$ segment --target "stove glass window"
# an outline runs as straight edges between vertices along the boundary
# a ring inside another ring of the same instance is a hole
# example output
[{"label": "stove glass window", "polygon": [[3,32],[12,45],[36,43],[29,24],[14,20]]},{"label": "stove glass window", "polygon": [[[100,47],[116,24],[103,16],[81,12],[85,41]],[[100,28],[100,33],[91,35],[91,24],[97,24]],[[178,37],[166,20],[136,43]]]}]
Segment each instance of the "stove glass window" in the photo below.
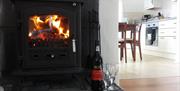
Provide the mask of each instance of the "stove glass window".
[{"label": "stove glass window", "polygon": [[69,19],[66,17],[59,15],[34,15],[29,17],[29,28],[28,39],[29,45],[31,48],[34,47],[50,47],[54,48],[58,47],[63,47],[67,45],[67,42],[70,36],[69,23]]}]

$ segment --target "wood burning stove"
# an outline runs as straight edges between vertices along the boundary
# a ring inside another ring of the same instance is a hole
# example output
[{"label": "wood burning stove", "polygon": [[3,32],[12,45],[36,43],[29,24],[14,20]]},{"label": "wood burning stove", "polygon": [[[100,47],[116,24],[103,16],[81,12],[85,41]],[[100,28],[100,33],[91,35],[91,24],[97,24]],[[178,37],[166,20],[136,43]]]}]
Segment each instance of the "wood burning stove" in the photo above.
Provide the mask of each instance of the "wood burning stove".
[{"label": "wood burning stove", "polygon": [[91,60],[89,60],[93,55],[95,51],[95,42],[98,38],[99,21],[98,16],[98,0],[0,0],[1,4],[0,17],[2,20],[0,23],[0,34],[4,37],[0,37],[0,45],[3,50],[0,55],[1,55],[2,66],[1,66],[3,74],[16,75],[23,75],[54,74],[75,73],[79,73],[90,67]]},{"label": "wood burning stove", "polygon": [[77,73],[82,72],[83,69],[87,68],[89,64],[87,65],[88,61],[87,59],[92,56],[95,50],[95,42],[97,39],[99,26],[98,11],[98,0],[86,0],[88,1],[80,0],[0,0],[2,5],[1,10],[0,17],[2,20],[0,23],[1,28],[0,31],[2,36],[0,40],[1,42],[1,49],[3,49],[1,60],[3,64],[3,73],[17,74],[34,74],[42,74],[40,73],[48,74],[55,73],[59,74],[64,73]]},{"label": "wood burning stove", "polygon": [[98,38],[99,23],[98,14],[98,0],[0,0],[0,51],[0,69],[3,78],[7,78],[21,77],[17,78],[24,81],[26,77],[27,78],[38,79],[42,76],[46,77],[41,79],[50,79],[55,76],[59,79],[60,77],[68,79],[73,79],[74,75],[80,75],[88,78],[89,70],[91,66],[91,58],[94,54],[95,50],[95,42]]}]

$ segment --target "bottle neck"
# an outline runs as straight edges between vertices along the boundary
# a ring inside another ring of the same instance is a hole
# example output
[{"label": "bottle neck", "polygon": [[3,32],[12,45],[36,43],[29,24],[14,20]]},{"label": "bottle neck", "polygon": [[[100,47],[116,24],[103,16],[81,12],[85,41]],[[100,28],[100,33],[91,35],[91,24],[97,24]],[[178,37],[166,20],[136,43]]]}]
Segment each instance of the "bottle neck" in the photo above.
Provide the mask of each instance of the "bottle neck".
[{"label": "bottle neck", "polygon": [[93,68],[100,69],[103,67],[101,67],[102,65],[102,59],[100,53],[100,46],[98,45],[96,45],[95,56],[94,65],[97,66]]}]

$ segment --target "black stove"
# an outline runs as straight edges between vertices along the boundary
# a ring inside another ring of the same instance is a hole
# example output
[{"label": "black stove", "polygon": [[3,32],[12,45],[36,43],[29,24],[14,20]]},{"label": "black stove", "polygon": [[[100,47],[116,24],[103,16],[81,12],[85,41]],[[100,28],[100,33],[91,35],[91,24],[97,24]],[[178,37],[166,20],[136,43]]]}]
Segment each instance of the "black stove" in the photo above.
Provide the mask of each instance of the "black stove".
[{"label": "black stove", "polygon": [[[1,78],[6,79],[11,79],[18,83],[17,79],[21,81],[25,81],[28,79],[39,79],[45,76],[49,77],[42,80],[53,79],[55,75],[58,78],[67,79],[71,79],[75,77],[89,78],[89,72],[91,65],[92,60],[88,60],[95,54],[95,43],[98,39],[99,21],[99,16],[98,12],[99,2],[98,0],[0,0],[0,62],[0,66]],[[36,83],[36,80],[31,80],[35,83]],[[60,82],[61,80],[56,79]],[[81,79],[80,82],[84,80]]]}]

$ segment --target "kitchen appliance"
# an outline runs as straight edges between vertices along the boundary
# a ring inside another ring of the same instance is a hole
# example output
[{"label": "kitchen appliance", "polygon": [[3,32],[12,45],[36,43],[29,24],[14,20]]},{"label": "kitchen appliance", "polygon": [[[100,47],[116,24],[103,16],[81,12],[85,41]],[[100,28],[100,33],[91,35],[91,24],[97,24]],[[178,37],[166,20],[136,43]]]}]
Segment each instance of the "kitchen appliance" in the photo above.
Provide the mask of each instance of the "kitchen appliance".
[{"label": "kitchen appliance", "polygon": [[148,14],[144,15],[143,14],[142,20],[148,21],[147,20],[153,17],[151,16],[153,15]]},{"label": "kitchen appliance", "polygon": [[145,44],[151,46],[158,46],[158,24],[159,26],[158,21],[149,21],[148,23],[147,21],[146,28],[146,35]]}]

